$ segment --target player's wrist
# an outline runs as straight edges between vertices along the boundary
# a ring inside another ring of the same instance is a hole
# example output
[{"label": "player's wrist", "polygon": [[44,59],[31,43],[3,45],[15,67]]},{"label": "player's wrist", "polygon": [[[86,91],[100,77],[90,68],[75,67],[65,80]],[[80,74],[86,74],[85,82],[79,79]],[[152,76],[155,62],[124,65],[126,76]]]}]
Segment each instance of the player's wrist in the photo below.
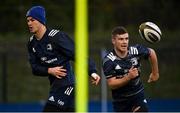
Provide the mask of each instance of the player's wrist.
[{"label": "player's wrist", "polygon": [[152,72],[153,75],[159,75],[159,72]]},{"label": "player's wrist", "polygon": [[48,68],[48,74],[52,74],[52,68]]},{"label": "player's wrist", "polygon": [[91,76],[92,77],[95,79],[99,76],[95,73],[92,73]]},{"label": "player's wrist", "polygon": [[132,79],[131,78],[129,73],[128,72],[125,76],[128,81]]}]

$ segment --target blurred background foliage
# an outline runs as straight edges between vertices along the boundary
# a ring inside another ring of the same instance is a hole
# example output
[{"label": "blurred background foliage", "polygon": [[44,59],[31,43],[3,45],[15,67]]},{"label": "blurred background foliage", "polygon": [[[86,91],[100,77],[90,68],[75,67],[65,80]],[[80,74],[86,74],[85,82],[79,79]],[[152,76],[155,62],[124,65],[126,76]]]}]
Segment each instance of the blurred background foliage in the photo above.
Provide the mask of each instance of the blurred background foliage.
[{"label": "blurred background foliage", "polygon": [[[128,29],[130,36],[130,44],[140,43],[156,50],[159,61],[160,75],[160,79],[157,83],[147,84],[147,80],[150,72],[150,65],[146,62],[142,62],[142,78],[145,86],[145,90],[149,98],[179,98],[180,92],[179,82],[180,78],[180,67],[179,62],[180,55],[179,51],[180,47],[179,43],[180,31],[180,13],[179,0],[89,0],[88,6],[89,18],[88,16],[89,26],[89,54],[96,62],[99,75],[101,72],[101,50],[104,49],[110,50],[112,48],[111,41],[111,31],[114,26],[124,26]],[[7,102],[28,102],[45,100],[47,98],[49,86],[48,79],[34,76],[32,75],[27,56],[26,44],[30,36],[27,28],[25,15],[28,9],[32,6],[37,5],[41,5],[46,8],[47,22],[47,27],[56,28],[65,31],[73,38],[74,36],[74,10],[75,10],[74,6],[75,0],[30,0],[26,1],[22,0],[6,0],[1,2],[0,7],[0,83],[0,89],[3,89],[3,73],[4,61],[6,61],[7,81],[7,88],[6,92],[7,96]],[[163,36],[161,41],[156,44],[149,44],[140,38],[138,32],[138,28],[141,23],[146,21],[150,21],[156,23],[161,28]],[[89,95],[91,100],[100,100],[101,96],[101,86],[94,86],[90,85]],[[0,103],[2,100],[3,90],[0,93]],[[108,92],[108,99],[111,99],[110,92]]]}]

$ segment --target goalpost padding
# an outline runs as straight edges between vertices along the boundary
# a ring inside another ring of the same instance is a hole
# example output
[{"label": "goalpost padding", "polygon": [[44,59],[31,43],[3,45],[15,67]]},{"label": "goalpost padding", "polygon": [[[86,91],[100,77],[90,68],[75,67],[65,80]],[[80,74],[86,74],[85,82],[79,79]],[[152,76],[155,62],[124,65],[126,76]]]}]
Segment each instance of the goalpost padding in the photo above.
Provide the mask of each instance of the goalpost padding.
[{"label": "goalpost padding", "polygon": [[75,68],[76,88],[75,92],[76,99],[75,103],[76,107],[76,112],[87,112],[88,110],[88,74],[87,70],[88,66],[88,45],[88,13],[87,4],[87,0],[76,0],[75,3],[75,50]]}]

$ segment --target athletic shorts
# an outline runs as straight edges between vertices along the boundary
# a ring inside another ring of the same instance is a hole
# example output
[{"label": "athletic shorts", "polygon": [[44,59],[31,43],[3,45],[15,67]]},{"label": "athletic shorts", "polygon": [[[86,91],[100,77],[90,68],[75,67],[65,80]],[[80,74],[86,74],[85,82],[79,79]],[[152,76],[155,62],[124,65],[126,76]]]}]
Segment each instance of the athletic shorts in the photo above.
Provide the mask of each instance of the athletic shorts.
[{"label": "athletic shorts", "polygon": [[[49,96],[46,104],[44,109],[50,108],[50,109],[54,107],[59,110],[60,111],[64,111],[63,112],[67,110],[67,111],[69,110],[73,112],[75,108],[74,100],[75,102],[74,93],[74,89],[75,91],[74,85],[68,85],[70,86],[60,87],[61,88],[55,87],[51,88]],[[49,110],[45,110],[43,111],[47,111]],[[58,110],[56,110],[57,112]]]},{"label": "athletic shorts", "polygon": [[131,112],[135,111],[140,112],[148,112],[148,110],[147,101],[144,96],[144,91],[141,91],[141,92],[135,95],[128,97],[123,97],[117,100],[114,100],[113,103],[113,108],[115,112]]}]

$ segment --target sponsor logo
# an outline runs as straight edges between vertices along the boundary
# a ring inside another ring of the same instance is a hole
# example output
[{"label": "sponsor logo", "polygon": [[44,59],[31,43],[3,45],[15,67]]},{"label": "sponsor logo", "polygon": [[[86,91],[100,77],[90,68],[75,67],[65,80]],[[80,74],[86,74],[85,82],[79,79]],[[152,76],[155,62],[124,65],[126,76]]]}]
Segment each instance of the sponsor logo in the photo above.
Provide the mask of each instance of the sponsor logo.
[{"label": "sponsor logo", "polygon": [[46,61],[45,62],[49,64],[54,62],[57,61],[57,58],[53,58],[55,59],[51,59]]},{"label": "sponsor logo", "polygon": [[58,60],[57,58],[52,58],[54,59],[47,60],[47,57],[41,57],[41,61],[42,61],[49,64],[54,62]]}]

